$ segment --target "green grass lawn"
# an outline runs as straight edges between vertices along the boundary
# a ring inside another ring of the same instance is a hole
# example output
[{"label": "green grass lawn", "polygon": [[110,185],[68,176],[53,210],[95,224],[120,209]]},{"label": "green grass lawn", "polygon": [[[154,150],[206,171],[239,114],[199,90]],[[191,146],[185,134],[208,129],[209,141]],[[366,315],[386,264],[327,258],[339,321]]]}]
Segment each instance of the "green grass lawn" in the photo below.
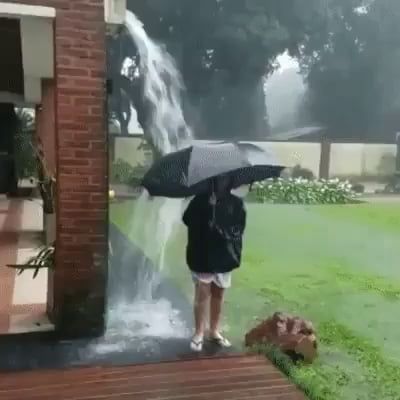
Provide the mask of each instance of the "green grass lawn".
[{"label": "green grass lawn", "polygon": [[[243,265],[234,275],[233,287],[228,293],[225,314],[225,329],[238,345],[242,343],[245,333],[261,319],[278,310],[295,313],[310,319],[315,323],[320,341],[320,357],[313,366],[292,369],[291,374],[296,382],[310,391],[310,397],[326,400],[400,399],[400,205],[379,205],[367,204],[340,206],[288,206],[249,204]],[[133,202],[111,205],[111,220],[153,259],[157,259],[157,237],[151,243],[145,242],[146,232],[155,232],[156,218],[152,218],[154,203],[136,211]],[[186,234],[183,227],[178,227],[173,233],[167,247],[165,257],[165,270],[189,297],[192,292],[190,278],[184,262]]]}]

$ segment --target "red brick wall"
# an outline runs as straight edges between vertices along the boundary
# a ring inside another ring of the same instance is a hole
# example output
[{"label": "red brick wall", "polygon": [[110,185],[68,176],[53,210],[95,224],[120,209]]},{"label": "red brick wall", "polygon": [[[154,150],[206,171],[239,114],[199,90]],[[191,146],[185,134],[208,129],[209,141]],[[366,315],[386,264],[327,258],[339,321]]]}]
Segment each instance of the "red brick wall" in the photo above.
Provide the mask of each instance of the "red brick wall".
[{"label": "red brick wall", "polygon": [[57,241],[56,268],[54,276],[54,303],[56,320],[60,329],[67,335],[88,335],[101,333],[103,323],[106,280],[107,273],[108,185],[107,140],[105,114],[105,68],[106,62],[104,4],[103,0],[14,0],[8,2],[47,6],[56,8],[55,31],[55,70],[56,94],[55,98],[56,112],[55,126],[56,130],[57,189]]}]

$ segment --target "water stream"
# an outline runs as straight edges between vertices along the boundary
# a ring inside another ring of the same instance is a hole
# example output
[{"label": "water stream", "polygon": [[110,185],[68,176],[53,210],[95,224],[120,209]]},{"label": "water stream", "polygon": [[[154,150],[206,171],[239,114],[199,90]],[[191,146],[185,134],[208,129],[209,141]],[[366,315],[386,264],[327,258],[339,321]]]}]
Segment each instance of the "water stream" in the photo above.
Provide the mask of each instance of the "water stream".
[{"label": "water stream", "polygon": [[[133,258],[126,254],[119,255],[119,277],[110,276],[117,284],[110,290],[118,293],[109,293],[110,299],[107,328],[105,337],[93,347],[93,351],[98,354],[125,350],[134,342],[141,338],[141,345],[151,346],[151,338],[176,338],[188,336],[188,328],[181,318],[178,310],[176,310],[168,299],[154,295],[160,283],[161,274],[165,266],[165,249],[176,224],[180,222],[183,204],[181,200],[165,199],[151,199],[145,191],[135,202],[134,210],[130,224],[132,237],[141,237],[140,249],[146,257]],[[126,19],[126,27],[137,47],[140,57],[140,69],[144,75],[144,96],[151,106],[152,111],[149,129],[154,143],[163,155],[189,145],[192,135],[191,129],[186,123],[182,108],[181,93],[184,88],[181,76],[174,60],[164,47],[151,39],[145,31],[143,25],[134,14],[128,11]],[[136,270],[135,283],[130,279],[132,270]],[[115,273],[111,264],[110,275]],[[134,298],[130,295],[134,291]]]}]

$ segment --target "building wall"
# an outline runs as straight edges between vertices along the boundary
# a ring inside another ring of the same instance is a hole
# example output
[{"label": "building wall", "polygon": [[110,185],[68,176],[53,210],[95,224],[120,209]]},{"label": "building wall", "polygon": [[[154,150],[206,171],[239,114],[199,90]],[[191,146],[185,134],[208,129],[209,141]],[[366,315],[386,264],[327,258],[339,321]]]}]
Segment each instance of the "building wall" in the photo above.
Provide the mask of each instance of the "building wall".
[{"label": "building wall", "polygon": [[105,70],[106,58],[104,8],[103,0],[14,0],[9,3],[47,6],[56,8],[56,16],[54,24],[55,40],[55,135],[57,170],[57,234],[56,267],[54,274],[54,313],[57,325],[61,332],[68,336],[96,335],[102,332],[104,325],[105,295],[107,270],[108,228],[108,173],[107,140],[105,118]]},{"label": "building wall", "polygon": [[337,176],[380,176],[393,174],[395,170],[396,145],[386,144],[332,144],[331,151],[331,174]]}]

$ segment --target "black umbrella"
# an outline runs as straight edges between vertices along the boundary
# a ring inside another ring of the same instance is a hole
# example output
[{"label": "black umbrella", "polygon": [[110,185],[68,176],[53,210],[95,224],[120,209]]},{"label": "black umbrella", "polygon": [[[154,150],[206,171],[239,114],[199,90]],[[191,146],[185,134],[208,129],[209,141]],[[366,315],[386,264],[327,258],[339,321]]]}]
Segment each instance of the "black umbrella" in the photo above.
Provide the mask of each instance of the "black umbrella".
[{"label": "black umbrella", "polygon": [[244,143],[220,143],[210,144],[194,145],[162,157],[155,162],[143,178],[142,185],[153,196],[171,197],[175,198],[188,197],[209,191],[211,179],[221,175],[228,175],[232,180],[234,187],[270,178],[279,177],[284,167],[278,164],[272,154],[252,144]]}]

